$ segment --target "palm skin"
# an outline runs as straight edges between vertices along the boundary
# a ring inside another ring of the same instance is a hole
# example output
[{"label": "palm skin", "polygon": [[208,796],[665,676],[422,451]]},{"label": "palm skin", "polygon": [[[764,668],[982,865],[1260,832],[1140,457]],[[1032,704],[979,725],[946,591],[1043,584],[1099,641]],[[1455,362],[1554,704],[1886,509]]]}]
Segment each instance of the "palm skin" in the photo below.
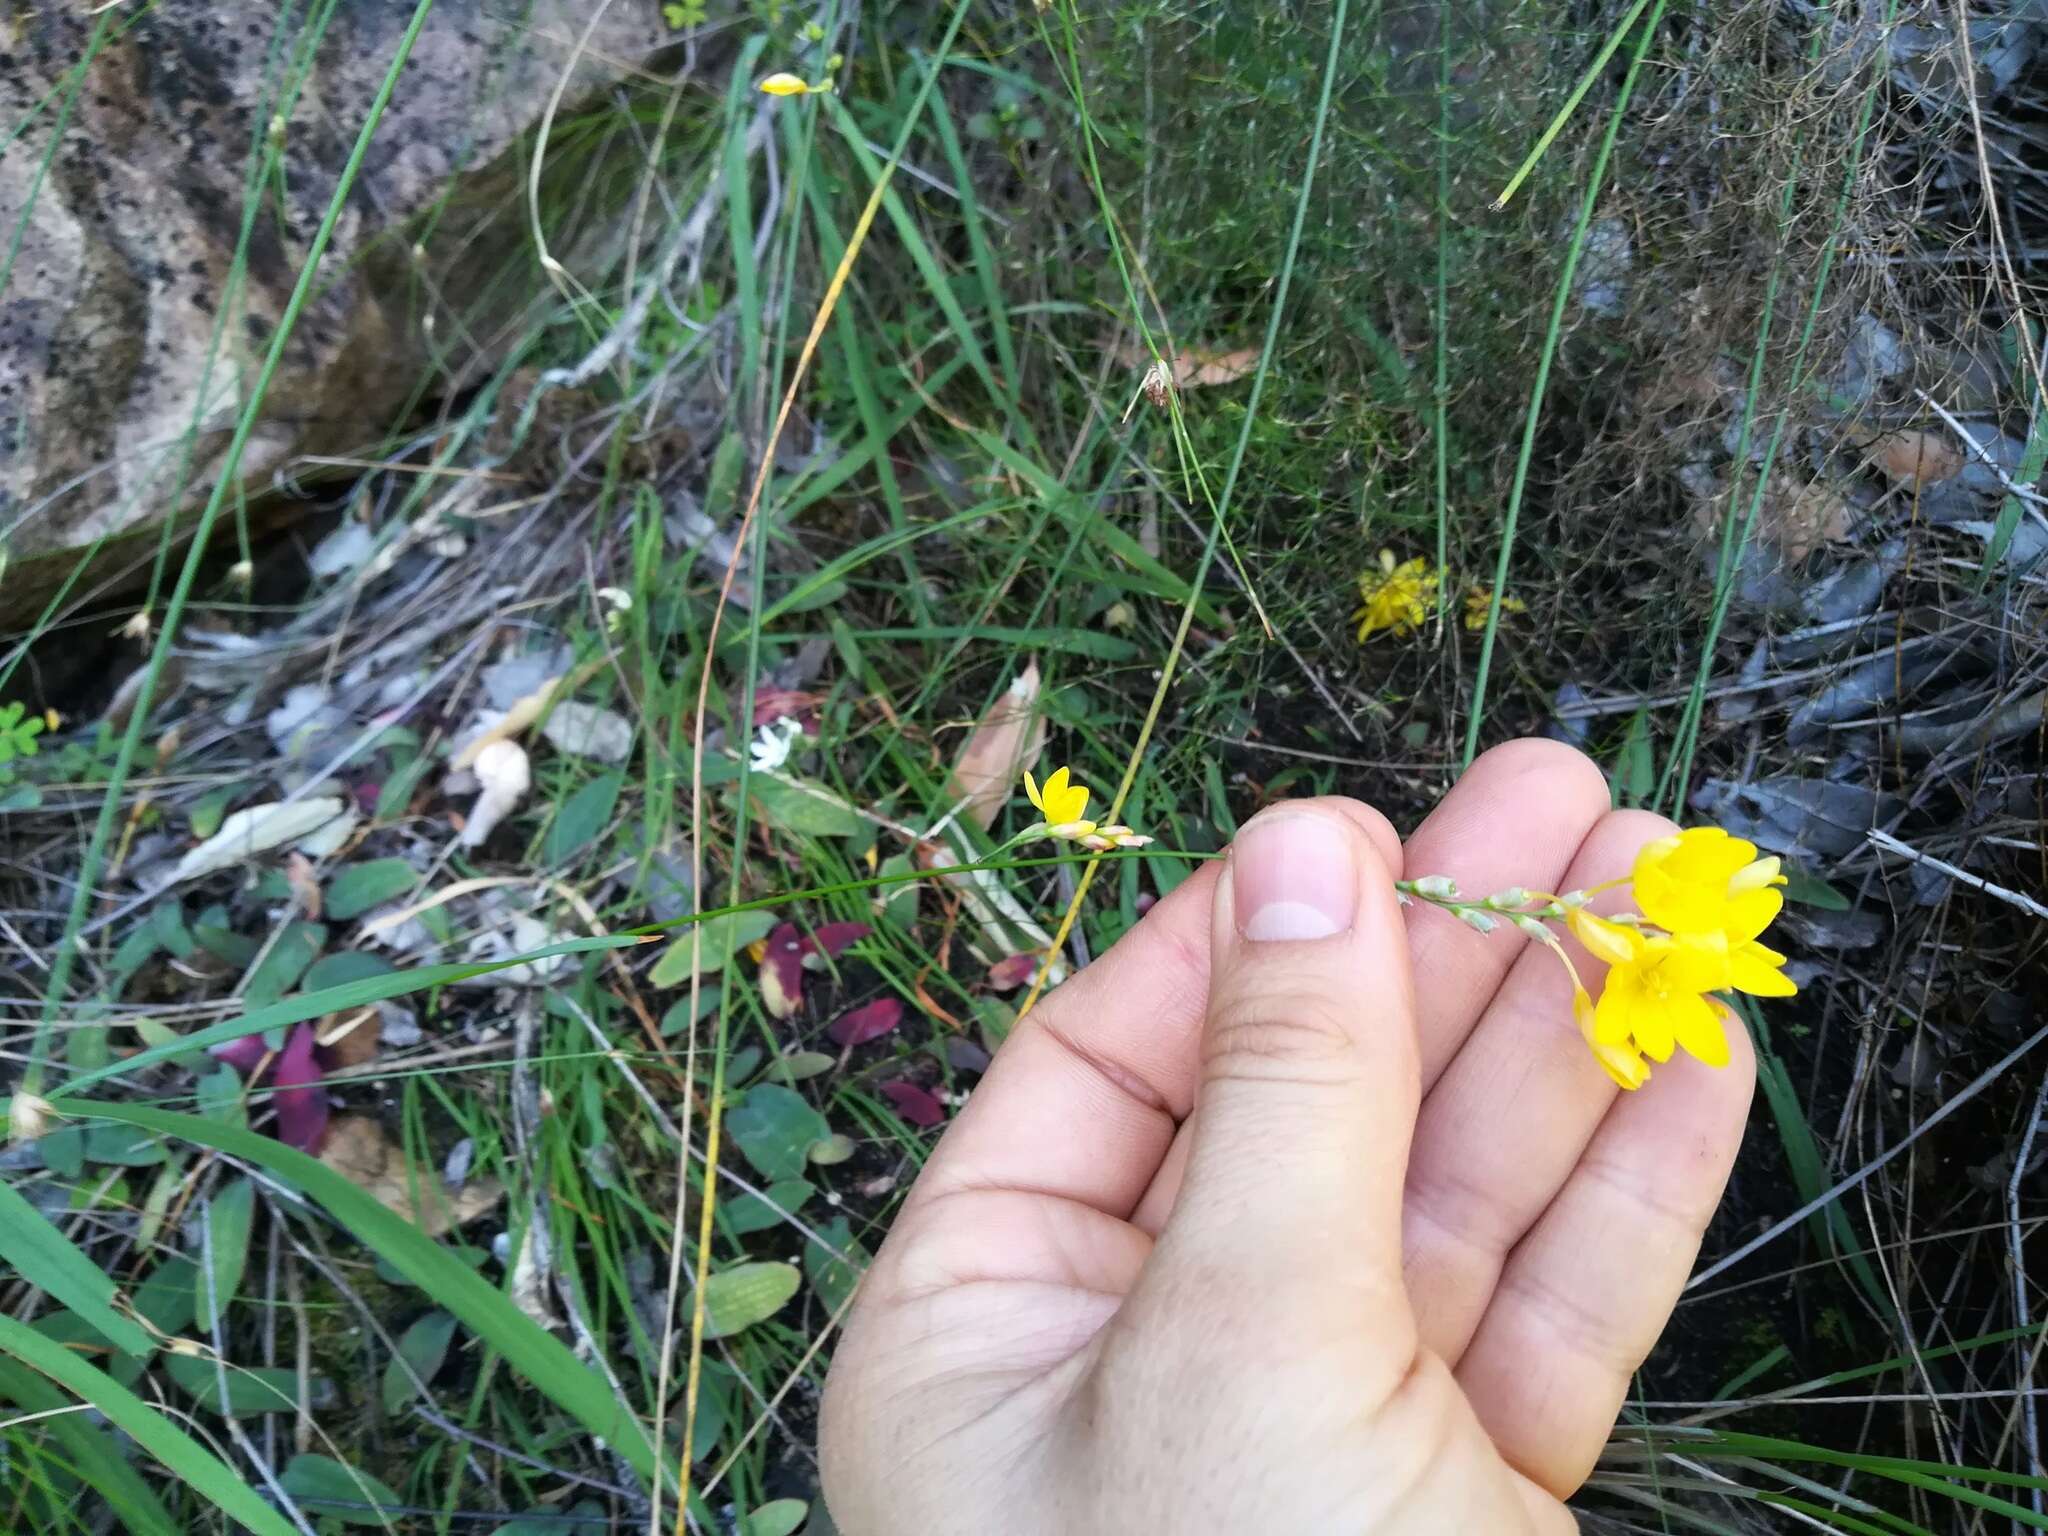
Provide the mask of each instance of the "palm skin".
[{"label": "palm skin", "polygon": [[[1738,1146],[1754,1075],[1746,1039],[1722,1071],[1674,1061],[1637,1094],[1621,1095],[1591,1059],[1572,1025],[1569,983],[1553,957],[1509,931],[1482,937],[1433,909],[1397,907],[1390,880],[1406,872],[1452,875],[1466,891],[1581,888],[1625,872],[1635,850],[1670,824],[1639,812],[1612,812],[1598,770],[1566,747],[1520,741],[1482,757],[1403,847],[1383,817],[1356,802],[1323,799],[1273,807],[1248,824],[1228,858],[1186,881],[1104,958],[1052,993],[1014,1032],[917,1182],[862,1288],[828,1379],[821,1439],[827,1500],[845,1536],[941,1533],[1359,1532],[1380,1536],[1571,1532],[1564,1502],[1593,1464],[1635,1369],[1667,1321]],[[1329,933],[1308,907],[1348,912]]]}]

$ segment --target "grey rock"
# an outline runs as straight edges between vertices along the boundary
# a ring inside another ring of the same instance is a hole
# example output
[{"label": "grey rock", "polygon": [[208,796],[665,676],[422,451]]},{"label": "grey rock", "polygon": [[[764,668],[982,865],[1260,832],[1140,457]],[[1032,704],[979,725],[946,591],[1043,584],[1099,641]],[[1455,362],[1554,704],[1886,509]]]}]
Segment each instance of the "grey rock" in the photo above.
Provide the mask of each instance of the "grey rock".
[{"label": "grey rock", "polygon": [[[210,491],[244,395],[260,366],[358,131],[414,8],[405,0],[357,0],[335,8],[288,115],[277,121],[280,63],[303,45],[304,8],[288,12],[291,34],[272,45],[278,10],[199,0],[163,0],[121,15],[68,90],[100,14],[88,5],[17,8],[0,59],[0,113],[22,130],[0,162],[0,223],[20,240],[0,310],[0,528],[15,558],[3,620],[29,610],[75,550],[97,539],[146,529]],[[431,355],[423,295],[482,292],[459,262],[500,261],[518,232],[508,222],[504,241],[475,237],[524,167],[516,142],[536,121],[573,55],[568,108],[646,58],[669,37],[654,5],[611,6],[579,53],[570,47],[591,14],[572,0],[537,0],[510,13],[475,0],[441,0],[427,19],[335,228],[317,290],[300,317],[238,471],[239,482],[258,490],[295,455],[360,445],[420,382]],[[283,142],[282,170],[263,184],[241,292],[223,313],[252,151],[267,140]],[[406,223],[454,187],[458,195],[425,252],[416,251]]]}]

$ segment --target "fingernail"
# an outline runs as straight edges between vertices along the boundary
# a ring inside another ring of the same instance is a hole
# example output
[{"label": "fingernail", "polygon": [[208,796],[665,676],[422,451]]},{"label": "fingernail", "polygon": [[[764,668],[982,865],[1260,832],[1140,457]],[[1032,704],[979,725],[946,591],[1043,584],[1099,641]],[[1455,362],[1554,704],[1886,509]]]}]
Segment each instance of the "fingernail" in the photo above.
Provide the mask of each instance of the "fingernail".
[{"label": "fingernail", "polygon": [[1315,940],[1344,932],[1352,926],[1356,914],[1357,882],[1352,865],[1350,837],[1326,818],[1317,815],[1284,813],[1255,818],[1232,845],[1229,853],[1233,901],[1239,933],[1249,940]]}]

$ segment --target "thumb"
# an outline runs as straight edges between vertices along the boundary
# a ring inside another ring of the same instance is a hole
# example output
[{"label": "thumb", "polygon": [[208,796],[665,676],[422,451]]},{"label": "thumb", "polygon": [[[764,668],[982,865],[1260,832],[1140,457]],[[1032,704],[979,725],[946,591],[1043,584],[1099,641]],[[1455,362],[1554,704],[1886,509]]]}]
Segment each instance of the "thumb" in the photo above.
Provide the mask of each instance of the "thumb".
[{"label": "thumb", "polygon": [[1197,1272],[1284,1305],[1330,1306],[1338,1318],[1407,1316],[1401,1271],[1401,1195],[1419,1100],[1419,1066],[1405,929],[1388,867],[1359,823],[1329,805],[1276,807],[1252,819],[1232,845],[1214,896],[1210,987],[1197,1104],[1185,1181],[1154,1258],[1162,1265],[1194,1264]]}]

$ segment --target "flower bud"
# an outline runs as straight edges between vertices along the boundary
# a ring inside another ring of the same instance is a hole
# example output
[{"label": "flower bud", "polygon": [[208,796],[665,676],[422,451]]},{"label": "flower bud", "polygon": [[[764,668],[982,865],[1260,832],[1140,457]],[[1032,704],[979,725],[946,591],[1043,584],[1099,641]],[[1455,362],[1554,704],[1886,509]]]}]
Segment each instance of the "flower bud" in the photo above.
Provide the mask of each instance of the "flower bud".
[{"label": "flower bud", "polygon": [[1517,913],[1511,915],[1510,920],[1524,935],[1539,942],[1551,942],[1553,937],[1547,927],[1537,917],[1527,914]]},{"label": "flower bud", "polygon": [[1486,903],[1489,907],[1499,910],[1517,909],[1527,905],[1531,897],[1526,888],[1519,886],[1514,886],[1488,897]]},{"label": "flower bud", "polygon": [[1468,908],[1458,912],[1457,916],[1476,931],[1482,934],[1488,934],[1494,931],[1497,926],[1497,920],[1489,914],[1476,908]]},{"label": "flower bud", "polygon": [[1431,900],[1449,900],[1458,898],[1458,888],[1455,881],[1449,877],[1440,875],[1430,875],[1409,882],[1410,887],[1415,894]]}]

